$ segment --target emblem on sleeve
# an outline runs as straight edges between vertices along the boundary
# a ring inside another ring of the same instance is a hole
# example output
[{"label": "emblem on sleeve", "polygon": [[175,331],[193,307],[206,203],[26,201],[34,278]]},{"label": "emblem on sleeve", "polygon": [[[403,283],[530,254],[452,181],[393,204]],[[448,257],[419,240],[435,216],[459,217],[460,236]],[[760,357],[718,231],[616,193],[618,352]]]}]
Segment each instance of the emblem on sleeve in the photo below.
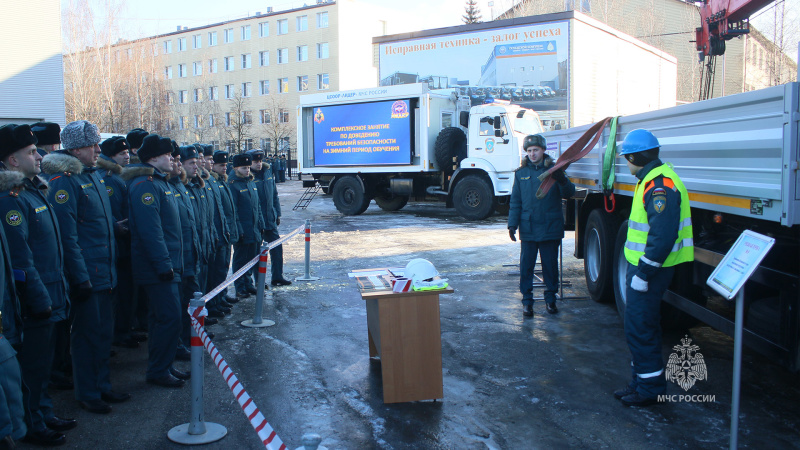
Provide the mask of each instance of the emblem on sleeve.
[{"label": "emblem on sleeve", "polygon": [[12,210],[7,213],[6,218],[7,223],[12,226],[17,226],[21,224],[22,220],[22,216],[20,212],[16,210]]},{"label": "emblem on sleeve", "polygon": [[63,190],[58,190],[55,195],[55,199],[57,203],[62,204],[68,201],[69,197],[67,191]]},{"label": "emblem on sleeve", "polygon": [[107,186],[107,192],[109,196],[113,196],[114,192],[113,188],[109,186]]},{"label": "emblem on sleeve", "polygon": [[150,205],[154,203],[154,195],[151,193],[146,193],[142,195],[141,199],[142,203],[146,205]]},{"label": "emblem on sleeve", "polygon": [[667,203],[666,196],[660,195],[656,196],[653,196],[653,204],[655,209],[657,213],[659,213],[663,212],[665,208]]}]

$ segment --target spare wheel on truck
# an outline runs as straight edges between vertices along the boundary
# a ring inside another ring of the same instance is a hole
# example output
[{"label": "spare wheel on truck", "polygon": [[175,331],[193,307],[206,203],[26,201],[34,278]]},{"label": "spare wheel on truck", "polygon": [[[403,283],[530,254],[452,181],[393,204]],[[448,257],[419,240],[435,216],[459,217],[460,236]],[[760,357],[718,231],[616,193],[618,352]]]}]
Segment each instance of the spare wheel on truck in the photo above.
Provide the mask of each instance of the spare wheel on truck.
[{"label": "spare wheel on truck", "polygon": [[467,136],[459,127],[446,127],[438,135],[434,145],[434,153],[435,159],[440,170],[450,176],[454,171],[453,166],[458,164],[467,157]]}]

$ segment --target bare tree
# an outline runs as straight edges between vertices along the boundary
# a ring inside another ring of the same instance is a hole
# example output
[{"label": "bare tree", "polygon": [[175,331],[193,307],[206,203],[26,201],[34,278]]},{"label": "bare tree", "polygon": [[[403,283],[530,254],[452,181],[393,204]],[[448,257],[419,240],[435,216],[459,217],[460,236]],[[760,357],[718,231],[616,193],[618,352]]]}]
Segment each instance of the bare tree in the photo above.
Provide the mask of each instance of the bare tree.
[{"label": "bare tree", "polygon": [[233,143],[232,153],[242,153],[245,149],[248,140],[253,139],[252,129],[253,123],[252,111],[248,109],[249,105],[248,98],[244,97],[241,91],[237,88],[232,98],[228,100],[228,107],[224,114],[225,114],[223,131],[225,136]]},{"label": "bare tree", "polygon": [[270,148],[264,149],[267,154],[287,153],[287,158],[291,159],[292,142],[296,135],[296,126],[289,109],[280,94],[276,95],[272,94],[266,98],[266,104],[264,110],[259,111],[259,120],[261,124],[259,128],[259,136],[269,141]]}]

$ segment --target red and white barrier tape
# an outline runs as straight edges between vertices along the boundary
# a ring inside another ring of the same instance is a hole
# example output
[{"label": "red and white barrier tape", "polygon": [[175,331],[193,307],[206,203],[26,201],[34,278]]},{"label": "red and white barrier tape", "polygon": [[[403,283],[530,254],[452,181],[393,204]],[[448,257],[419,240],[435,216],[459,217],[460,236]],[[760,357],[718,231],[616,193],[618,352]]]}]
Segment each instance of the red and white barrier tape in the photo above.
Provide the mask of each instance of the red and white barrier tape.
[{"label": "red and white barrier tape", "polygon": [[[264,445],[269,450],[287,450],[286,446],[265,418],[246,391],[222,356],[208,336],[201,324],[194,318],[195,314],[192,314],[192,325],[195,331],[199,336],[201,341],[228,385],[242,409]],[[198,308],[198,310],[203,310],[206,308]]]}]

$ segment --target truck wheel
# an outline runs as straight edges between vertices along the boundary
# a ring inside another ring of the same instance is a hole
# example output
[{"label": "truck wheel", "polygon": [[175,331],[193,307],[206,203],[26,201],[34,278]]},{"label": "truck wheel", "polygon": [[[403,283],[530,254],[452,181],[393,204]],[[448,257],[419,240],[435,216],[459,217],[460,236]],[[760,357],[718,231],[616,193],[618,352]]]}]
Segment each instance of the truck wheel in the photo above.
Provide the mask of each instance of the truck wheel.
[{"label": "truck wheel", "polygon": [[617,309],[621,319],[624,323],[626,303],[627,274],[628,262],[624,254],[624,247],[627,237],[628,221],[624,221],[620,226],[617,233],[613,249],[613,273],[612,278],[613,290]]},{"label": "truck wheel", "polygon": [[409,199],[409,196],[401,195],[387,195],[385,196],[376,196],[375,199],[376,204],[384,211],[397,211],[403,208],[407,203]]},{"label": "truck wheel", "polygon": [[598,209],[591,212],[587,220],[586,229],[584,236],[584,268],[586,284],[592,300],[603,303],[610,302],[614,297],[614,289],[612,281],[612,269],[614,258],[613,252],[617,228],[617,217]]},{"label": "truck wheel", "polygon": [[490,216],[493,212],[495,208],[495,200],[492,187],[485,179],[477,175],[467,175],[456,184],[453,195],[453,199],[454,207],[461,216],[469,220],[482,220]]},{"label": "truck wheel", "polygon": [[456,163],[460,163],[463,159],[467,157],[467,138],[465,133],[459,127],[446,127],[438,135],[434,145],[434,151],[435,159],[440,170],[449,175],[453,173],[453,157],[456,157]]},{"label": "truck wheel", "polygon": [[345,176],[336,182],[333,189],[333,201],[338,211],[345,215],[358,215],[364,212],[369,205],[370,199],[363,190],[361,182],[353,176]]}]

